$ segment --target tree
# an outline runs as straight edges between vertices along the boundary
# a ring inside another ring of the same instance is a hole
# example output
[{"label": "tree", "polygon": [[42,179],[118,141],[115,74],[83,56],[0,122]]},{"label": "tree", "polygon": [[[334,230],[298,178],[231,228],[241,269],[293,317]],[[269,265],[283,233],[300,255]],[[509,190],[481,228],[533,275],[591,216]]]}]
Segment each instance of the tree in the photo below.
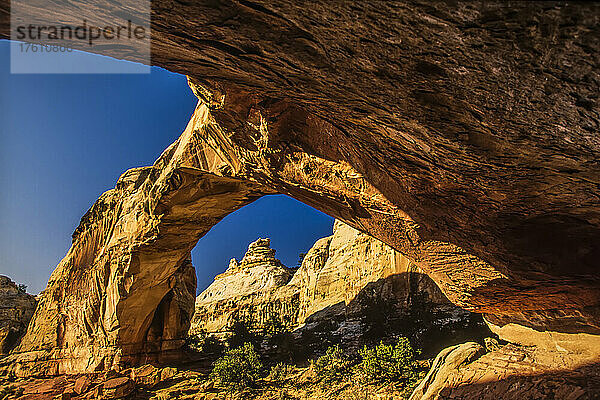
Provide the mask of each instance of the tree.
[{"label": "tree", "polygon": [[369,348],[366,346],[358,352],[362,359],[358,367],[359,372],[369,381],[401,381],[409,385],[415,382],[418,378],[418,368],[415,362],[419,352],[413,348],[407,338],[401,336],[394,345],[385,345],[382,340],[377,346]]},{"label": "tree", "polygon": [[350,365],[350,360],[338,344],[328,348],[325,354],[313,362],[313,368],[317,376],[321,377],[326,382],[336,381],[342,378],[347,371]]}]

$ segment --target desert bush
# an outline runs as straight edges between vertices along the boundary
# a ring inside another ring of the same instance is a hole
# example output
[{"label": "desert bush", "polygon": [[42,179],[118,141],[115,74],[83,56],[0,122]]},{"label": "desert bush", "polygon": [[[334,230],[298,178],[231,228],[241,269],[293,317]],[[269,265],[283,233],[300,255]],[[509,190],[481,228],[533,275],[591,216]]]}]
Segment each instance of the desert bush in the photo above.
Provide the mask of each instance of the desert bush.
[{"label": "desert bush", "polygon": [[289,364],[284,363],[280,362],[272,366],[267,377],[271,382],[283,382],[287,376],[295,371],[295,367]]},{"label": "desert bush", "polygon": [[215,361],[210,377],[221,385],[231,389],[241,389],[254,386],[261,376],[262,364],[258,354],[251,343],[244,343],[242,346],[228,351],[221,357]]},{"label": "desert bush", "polygon": [[362,359],[361,363],[357,367],[358,372],[365,380],[374,381],[401,381],[407,383],[411,383],[418,379],[419,371],[418,367],[415,362],[418,351],[413,348],[407,338],[401,336],[394,345],[387,345],[382,342],[375,346],[370,348],[366,346],[358,352]]},{"label": "desert bush", "polygon": [[325,354],[312,362],[313,369],[317,376],[321,378],[326,382],[338,380],[342,378],[350,367],[350,361],[338,344],[334,346],[331,346],[327,349]]}]

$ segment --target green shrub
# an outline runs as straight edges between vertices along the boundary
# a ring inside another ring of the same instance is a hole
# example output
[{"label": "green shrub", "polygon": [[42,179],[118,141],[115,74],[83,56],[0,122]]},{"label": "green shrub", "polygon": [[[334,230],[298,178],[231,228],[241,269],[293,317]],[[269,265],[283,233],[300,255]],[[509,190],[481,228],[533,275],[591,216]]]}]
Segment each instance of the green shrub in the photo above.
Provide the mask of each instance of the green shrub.
[{"label": "green shrub", "polygon": [[295,367],[291,365],[284,363],[280,362],[272,366],[268,375],[266,378],[272,382],[281,382],[285,381],[286,377],[290,374],[295,371]]},{"label": "green shrub", "polygon": [[225,355],[215,361],[210,377],[221,385],[233,389],[241,389],[254,386],[260,377],[262,369],[262,365],[258,354],[250,343],[245,343],[237,348],[227,351]]},{"label": "green shrub", "polygon": [[350,361],[338,344],[328,348],[323,356],[320,357],[312,363],[314,370],[317,376],[327,382],[341,379],[347,371],[350,365]]},{"label": "green shrub", "polygon": [[370,348],[366,346],[358,352],[362,359],[361,363],[358,366],[358,372],[366,379],[372,381],[401,381],[409,384],[418,379],[418,368],[415,362],[418,351],[414,350],[406,337],[400,337],[395,345],[387,345],[382,342],[374,347]]}]

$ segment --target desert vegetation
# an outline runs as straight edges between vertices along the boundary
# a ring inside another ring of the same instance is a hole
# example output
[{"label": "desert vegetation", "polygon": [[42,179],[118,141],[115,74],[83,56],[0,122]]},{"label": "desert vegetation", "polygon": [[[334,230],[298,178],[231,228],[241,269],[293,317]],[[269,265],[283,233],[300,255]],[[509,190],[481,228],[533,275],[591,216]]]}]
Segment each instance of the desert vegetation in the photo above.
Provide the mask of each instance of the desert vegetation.
[{"label": "desert vegetation", "polygon": [[210,376],[216,383],[229,389],[238,389],[251,387],[255,386],[258,380],[260,379],[263,372],[263,365],[258,354],[251,343],[244,343],[242,346],[229,350],[221,357],[215,361],[213,369]]},{"label": "desert vegetation", "polygon": [[399,337],[395,342],[387,344],[383,342],[373,346],[365,346],[357,352],[348,352],[342,345],[338,344],[328,347],[323,354],[311,360],[306,367],[282,362],[271,363],[269,368],[269,361],[264,359],[251,343],[245,343],[239,347],[231,348],[213,363],[213,369],[209,376],[211,386],[233,394],[249,396],[271,392],[291,399],[303,391],[326,391],[347,389],[353,385],[358,385],[363,393],[379,390],[384,387],[395,392],[397,398],[405,398],[424,373],[423,363],[418,361],[419,350],[413,348],[407,338]]}]

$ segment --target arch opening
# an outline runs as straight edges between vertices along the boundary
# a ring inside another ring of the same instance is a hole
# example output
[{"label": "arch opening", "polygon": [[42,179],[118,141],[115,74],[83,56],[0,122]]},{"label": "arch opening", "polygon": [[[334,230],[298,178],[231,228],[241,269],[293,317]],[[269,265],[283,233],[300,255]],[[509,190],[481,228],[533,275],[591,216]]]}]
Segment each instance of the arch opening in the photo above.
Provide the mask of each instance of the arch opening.
[{"label": "arch opening", "polygon": [[300,253],[306,253],[318,239],[330,235],[333,224],[333,218],[288,196],[282,195],[269,195],[241,208],[225,217],[200,239],[192,251],[192,262],[196,270],[198,283],[196,291],[198,295],[211,284],[215,276],[224,272],[227,268],[231,259],[241,260],[247,250],[248,244],[260,238],[269,238],[273,249],[276,250],[276,256],[286,267],[293,267],[298,266]]}]

